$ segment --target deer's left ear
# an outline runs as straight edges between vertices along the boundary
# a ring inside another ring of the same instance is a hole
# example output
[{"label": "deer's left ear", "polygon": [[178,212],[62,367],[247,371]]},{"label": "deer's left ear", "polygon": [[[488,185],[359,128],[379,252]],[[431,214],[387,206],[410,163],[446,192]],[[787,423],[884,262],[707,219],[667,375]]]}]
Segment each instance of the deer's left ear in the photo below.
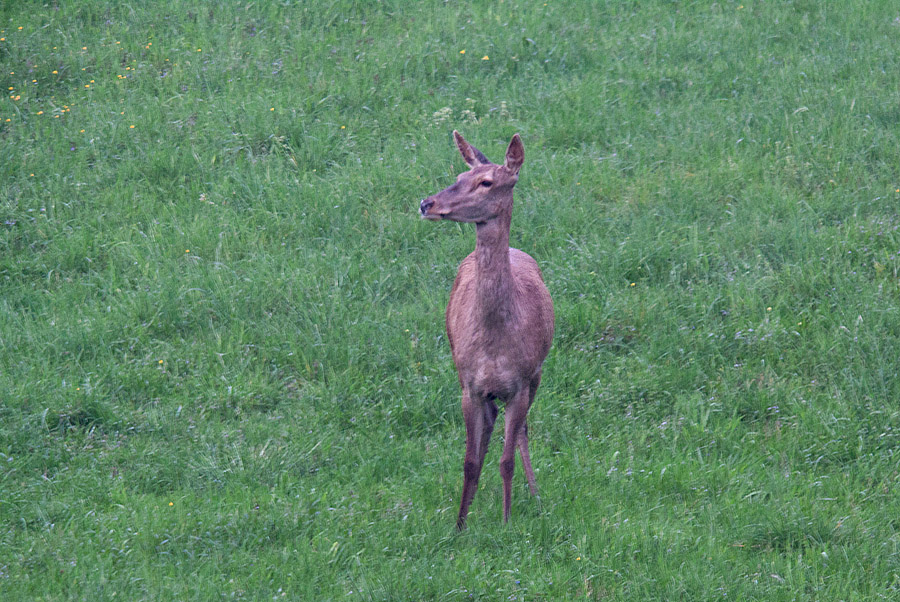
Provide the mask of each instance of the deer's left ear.
[{"label": "deer's left ear", "polygon": [[505,167],[517,175],[524,161],[524,148],[520,137],[517,132],[513,137],[506,152],[505,163]]}]

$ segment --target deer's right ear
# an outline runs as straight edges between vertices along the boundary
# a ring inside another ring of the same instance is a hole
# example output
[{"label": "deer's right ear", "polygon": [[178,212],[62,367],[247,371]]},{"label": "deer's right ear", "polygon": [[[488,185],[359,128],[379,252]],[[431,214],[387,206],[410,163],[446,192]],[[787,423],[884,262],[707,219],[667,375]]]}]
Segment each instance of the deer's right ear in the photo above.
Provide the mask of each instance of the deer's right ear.
[{"label": "deer's right ear", "polygon": [[458,131],[454,130],[453,133],[457,146],[466,164],[471,167],[475,167],[479,165],[484,165],[490,163],[484,155],[479,150],[468,143]]}]

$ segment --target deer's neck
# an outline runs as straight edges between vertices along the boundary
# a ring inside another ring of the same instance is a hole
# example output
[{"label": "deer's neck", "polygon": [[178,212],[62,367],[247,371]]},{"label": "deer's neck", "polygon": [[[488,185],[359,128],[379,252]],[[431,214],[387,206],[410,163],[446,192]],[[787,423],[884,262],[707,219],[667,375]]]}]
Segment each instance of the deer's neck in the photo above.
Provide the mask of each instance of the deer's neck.
[{"label": "deer's neck", "polygon": [[514,310],[514,286],[509,255],[509,235],[511,215],[502,215],[495,219],[476,225],[476,245],[475,254],[478,273],[476,287],[478,317],[487,328],[501,326],[512,318]]}]

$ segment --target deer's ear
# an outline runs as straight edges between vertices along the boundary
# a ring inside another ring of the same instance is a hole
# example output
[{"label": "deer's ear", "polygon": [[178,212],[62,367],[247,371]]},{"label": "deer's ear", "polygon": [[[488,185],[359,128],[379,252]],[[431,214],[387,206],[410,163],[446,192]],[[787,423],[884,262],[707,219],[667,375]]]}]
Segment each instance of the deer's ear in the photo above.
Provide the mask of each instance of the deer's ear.
[{"label": "deer's ear", "polygon": [[454,130],[453,133],[455,141],[462,156],[467,165],[471,167],[475,167],[479,165],[484,165],[490,163],[484,155],[479,150],[468,143],[458,131]]},{"label": "deer's ear", "polygon": [[513,137],[506,152],[505,163],[505,167],[517,175],[524,161],[524,148],[520,137],[517,132]]}]

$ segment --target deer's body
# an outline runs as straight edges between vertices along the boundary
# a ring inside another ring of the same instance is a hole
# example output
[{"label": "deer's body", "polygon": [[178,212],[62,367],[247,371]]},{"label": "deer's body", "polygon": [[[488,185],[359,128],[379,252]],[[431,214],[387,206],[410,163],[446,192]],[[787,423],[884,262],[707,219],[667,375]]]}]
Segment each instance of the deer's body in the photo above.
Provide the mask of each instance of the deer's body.
[{"label": "deer's body", "polygon": [[526,417],[540,382],[542,365],[551,345],[554,327],[553,304],[536,262],[527,253],[508,247],[512,208],[512,191],[525,154],[518,134],[512,138],[504,165],[494,165],[454,131],[458,148],[472,170],[459,175],[456,184],[422,201],[420,208],[423,217],[476,223],[476,249],[460,265],[451,293],[446,315],[446,327],[462,390],[462,407],[467,431],[463,489],[457,526],[463,528],[482,468],[485,455],[498,412],[497,399],[505,405],[505,442],[500,464],[504,490],[504,521],[509,519],[515,448],[519,449],[531,493],[538,494],[529,455]]},{"label": "deer's body", "polygon": [[[461,263],[451,292],[446,314],[446,325],[452,353],[462,387],[485,398],[508,399],[533,380],[540,377],[541,365],[550,347],[553,335],[553,306],[537,263],[527,253],[507,247],[506,265],[496,267],[490,264],[481,249],[477,249]],[[500,270],[508,272],[498,277]]]}]

